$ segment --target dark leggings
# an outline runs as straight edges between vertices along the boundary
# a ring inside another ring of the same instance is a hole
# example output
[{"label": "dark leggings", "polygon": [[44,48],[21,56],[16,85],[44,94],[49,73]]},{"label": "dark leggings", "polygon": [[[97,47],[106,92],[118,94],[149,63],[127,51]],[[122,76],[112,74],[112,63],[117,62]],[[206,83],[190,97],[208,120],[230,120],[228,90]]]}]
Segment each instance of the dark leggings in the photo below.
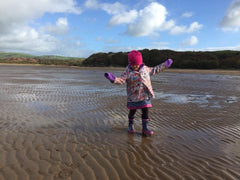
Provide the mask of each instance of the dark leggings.
[{"label": "dark leggings", "polygon": [[[145,107],[147,108],[142,108],[142,119],[148,119],[148,114],[149,110],[148,109],[150,108]],[[128,114],[129,119],[134,119],[134,116],[137,110],[138,109],[131,109],[129,112],[129,116]]]}]

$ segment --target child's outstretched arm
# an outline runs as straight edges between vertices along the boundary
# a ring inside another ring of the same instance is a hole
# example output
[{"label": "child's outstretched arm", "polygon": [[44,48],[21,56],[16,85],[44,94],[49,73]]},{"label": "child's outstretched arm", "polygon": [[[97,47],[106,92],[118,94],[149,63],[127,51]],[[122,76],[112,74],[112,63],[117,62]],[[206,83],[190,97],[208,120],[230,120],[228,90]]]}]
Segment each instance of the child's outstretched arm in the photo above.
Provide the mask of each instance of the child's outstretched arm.
[{"label": "child's outstretched arm", "polygon": [[170,67],[173,62],[173,60],[171,59],[169,59],[164,62],[152,68],[150,68],[150,75],[154,75],[157,74]]},{"label": "child's outstretched arm", "polygon": [[116,77],[114,74],[110,73],[108,73],[108,72],[103,75],[112,83],[117,84],[121,84],[126,83],[124,82],[126,81],[121,78]]}]

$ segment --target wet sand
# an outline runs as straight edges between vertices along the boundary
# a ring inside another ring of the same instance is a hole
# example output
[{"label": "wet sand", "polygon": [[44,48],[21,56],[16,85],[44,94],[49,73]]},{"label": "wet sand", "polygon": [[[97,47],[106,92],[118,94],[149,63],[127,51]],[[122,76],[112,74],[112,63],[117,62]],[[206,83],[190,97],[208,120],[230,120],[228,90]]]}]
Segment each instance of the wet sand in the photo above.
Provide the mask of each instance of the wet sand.
[{"label": "wet sand", "polygon": [[[0,65],[0,179],[82,179],[112,179],[193,179],[240,179],[240,76],[239,71],[197,71],[169,70],[152,77],[153,86],[156,98],[152,100],[153,106],[150,111],[150,128],[154,130],[154,135],[150,137],[141,137],[141,114],[137,111],[135,126],[137,133],[133,135],[127,134],[127,117],[125,85],[119,86],[110,84],[102,75],[107,69],[89,68],[85,69],[37,66],[26,66]],[[108,70],[117,75],[121,75],[121,69],[112,68]]]}]

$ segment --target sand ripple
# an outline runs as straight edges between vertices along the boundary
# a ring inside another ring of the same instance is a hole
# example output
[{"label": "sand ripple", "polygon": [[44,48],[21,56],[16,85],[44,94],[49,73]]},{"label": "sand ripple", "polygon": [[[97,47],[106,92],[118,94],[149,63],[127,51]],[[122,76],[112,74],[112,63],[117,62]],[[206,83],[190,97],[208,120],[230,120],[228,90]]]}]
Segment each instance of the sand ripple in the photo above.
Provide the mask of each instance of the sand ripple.
[{"label": "sand ripple", "polygon": [[[127,134],[127,115],[125,91],[125,86],[113,86],[103,78],[103,69],[79,69],[24,66],[0,66],[0,151],[0,179],[115,179],[225,179],[240,179],[240,117],[239,113],[240,97],[240,78],[236,75],[165,72],[153,78],[153,84],[157,98],[152,101],[151,118],[150,126],[155,132],[154,137],[141,137],[141,113],[137,111],[135,126],[137,132],[134,136]],[[111,71],[119,75],[121,71]]]}]

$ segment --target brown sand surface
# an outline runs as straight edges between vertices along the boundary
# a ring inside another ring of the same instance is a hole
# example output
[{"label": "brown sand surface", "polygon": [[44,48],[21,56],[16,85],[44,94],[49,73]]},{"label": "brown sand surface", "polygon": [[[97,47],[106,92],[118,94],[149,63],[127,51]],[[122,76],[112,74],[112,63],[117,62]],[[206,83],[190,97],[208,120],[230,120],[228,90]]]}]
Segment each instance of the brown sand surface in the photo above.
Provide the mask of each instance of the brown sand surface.
[{"label": "brown sand surface", "polygon": [[[118,86],[110,84],[102,75],[107,69],[95,68],[80,69],[55,67],[0,65],[0,179],[74,179],[78,180],[85,179],[89,180],[96,179],[104,180],[109,179],[113,180],[124,179],[207,179],[240,179],[240,74],[227,71],[213,72],[169,70],[152,77],[153,86],[156,98],[152,100],[153,106],[150,111],[150,128],[154,130],[154,135],[150,137],[141,137],[141,115],[140,110],[136,116],[135,126],[137,133],[133,135],[127,134],[127,125],[126,92],[125,85]],[[120,69],[109,69],[110,72],[121,75]]]}]

